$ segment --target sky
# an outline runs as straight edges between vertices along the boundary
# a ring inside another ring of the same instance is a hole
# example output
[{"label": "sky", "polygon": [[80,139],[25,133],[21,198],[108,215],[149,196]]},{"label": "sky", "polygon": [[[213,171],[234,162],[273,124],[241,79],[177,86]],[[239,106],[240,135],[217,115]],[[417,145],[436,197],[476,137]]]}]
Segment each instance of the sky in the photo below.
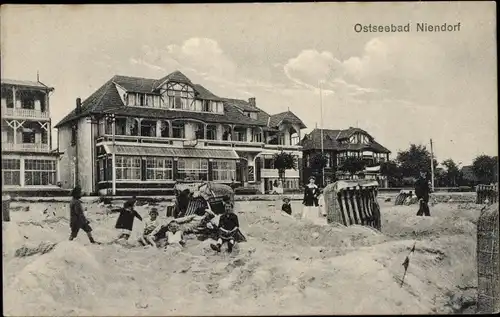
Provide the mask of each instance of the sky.
[{"label": "sky", "polygon": [[[393,157],[413,143],[428,146],[432,137],[435,156],[439,162],[449,158],[468,166],[479,154],[498,155],[497,106],[496,23],[494,2],[473,2],[427,3],[409,3],[200,4],[137,5],[2,5],[1,10],[1,78],[36,80],[38,71],[42,82],[55,88],[51,98],[51,116],[54,125],[75,107],[75,98],[85,99],[114,75],[125,75],[158,79],[177,70],[221,97],[247,99],[255,96],[257,106],[271,114],[290,110],[302,119],[310,131],[317,126],[327,129],[362,128],[391,151]],[[406,33],[355,32],[354,27],[358,23],[362,25],[411,25],[411,31]],[[460,31],[433,33],[416,32],[416,23],[460,25]]]}]

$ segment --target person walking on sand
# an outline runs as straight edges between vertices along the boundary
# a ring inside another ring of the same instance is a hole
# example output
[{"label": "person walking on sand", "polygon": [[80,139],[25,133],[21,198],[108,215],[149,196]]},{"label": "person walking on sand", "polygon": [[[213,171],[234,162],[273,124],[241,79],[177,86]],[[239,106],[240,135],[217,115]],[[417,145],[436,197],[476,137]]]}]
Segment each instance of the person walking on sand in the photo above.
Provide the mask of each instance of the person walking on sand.
[{"label": "person walking on sand", "polygon": [[304,191],[303,203],[304,207],[303,208],[302,219],[306,219],[311,221],[316,222],[319,217],[318,198],[320,192],[318,187],[315,183],[315,176],[310,176],[309,179],[309,184],[306,185]]},{"label": "person walking on sand", "polygon": [[429,205],[428,207],[430,188],[429,183],[426,178],[426,174],[424,171],[420,171],[420,176],[417,180],[415,184],[415,193],[417,197],[419,200],[419,209],[417,213],[417,216],[430,216],[430,214]]},{"label": "person walking on sand", "polygon": [[118,236],[117,240],[123,239],[128,240],[132,232],[134,219],[137,218],[142,221],[142,217],[137,212],[134,208],[136,201],[135,199],[131,199],[124,202],[124,207],[120,210],[120,214],[117,220],[115,227],[119,232],[119,236]]},{"label": "person walking on sand", "polygon": [[72,191],[71,195],[73,197],[70,203],[70,228],[71,232],[69,240],[71,241],[76,238],[81,228],[87,234],[89,241],[93,244],[97,243],[92,236],[92,228],[90,227],[88,219],[86,218],[82,207],[81,200],[82,194],[80,186],[76,186]]}]

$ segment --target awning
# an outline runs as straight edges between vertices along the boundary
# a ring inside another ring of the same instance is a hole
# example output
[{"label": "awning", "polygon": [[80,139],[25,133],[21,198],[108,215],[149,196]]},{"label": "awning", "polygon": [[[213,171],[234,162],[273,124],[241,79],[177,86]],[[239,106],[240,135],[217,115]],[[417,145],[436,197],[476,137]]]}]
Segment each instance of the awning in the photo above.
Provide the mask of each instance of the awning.
[{"label": "awning", "polygon": [[[211,149],[189,148],[179,148],[154,146],[143,146],[121,145],[116,144],[115,147],[115,155],[136,156],[148,156],[171,157],[207,158],[226,159],[239,159],[239,157],[234,150],[224,149]],[[106,144],[104,146],[106,153],[111,154],[112,152],[112,145]]]},{"label": "awning", "polygon": [[380,164],[379,166],[367,167],[365,168],[365,172],[380,172]]}]

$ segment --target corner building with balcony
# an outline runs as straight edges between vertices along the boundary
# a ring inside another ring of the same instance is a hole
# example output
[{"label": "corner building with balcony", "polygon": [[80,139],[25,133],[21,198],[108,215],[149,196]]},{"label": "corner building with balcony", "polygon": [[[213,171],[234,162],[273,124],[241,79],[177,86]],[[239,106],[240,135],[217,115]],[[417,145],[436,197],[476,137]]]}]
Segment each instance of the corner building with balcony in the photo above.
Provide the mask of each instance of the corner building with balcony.
[{"label": "corner building with balcony", "polygon": [[51,129],[50,108],[49,104],[50,94],[55,89],[37,81],[28,81],[1,79],[1,108],[2,150],[2,185],[4,192],[14,192],[59,189],[57,185],[58,179],[58,156],[57,152],[51,150]]},{"label": "corner building with balcony", "polygon": [[123,195],[172,194],[176,182],[212,181],[240,186],[254,187],[263,192],[270,189],[271,184],[278,179],[278,171],[273,167],[272,156],[282,150],[297,156],[298,170],[286,170],[284,188],[299,188],[302,150],[298,144],[301,137],[301,130],[306,128],[303,122],[290,111],[271,115],[257,107],[255,98],[243,100],[218,97],[202,86],[194,83],[178,70],[160,79],[151,79],[122,76],[114,76],[83,102],[77,99],[76,108],[57,124],[59,151],[63,153],[61,159],[61,177],[64,186],[71,186],[78,182],[86,194],[113,195]]}]

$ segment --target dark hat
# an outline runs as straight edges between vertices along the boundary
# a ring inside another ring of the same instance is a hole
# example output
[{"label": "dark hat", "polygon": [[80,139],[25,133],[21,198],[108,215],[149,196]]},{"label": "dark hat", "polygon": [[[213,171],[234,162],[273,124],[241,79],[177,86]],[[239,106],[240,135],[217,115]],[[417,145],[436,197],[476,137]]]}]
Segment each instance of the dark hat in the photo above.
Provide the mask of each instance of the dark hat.
[{"label": "dark hat", "polygon": [[71,196],[74,197],[80,197],[81,195],[82,190],[80,186],[76,185],[78,186],[75,186],[71,192]]},{"label": "dark hat", "polygon": [[136,201],[135,199],[130,199],[126,201],[125,200],[124,207],[125,208],[129,208],[133,207]]},{"label": "dark hat", "polygon": [[290,198],[286,197],[285,196],[282,200],[285,202],[286,201],[290,201]]},{"label": "dark hat", "polygon": [[307,179],[309,180],[314,179],[312,180],[316,180],[315,176],[311,176]]},{"label": "dark hat", "polygon": [[224,195],[222,199],[223,199],[223,201],[227,203],[228,201],[229,203],[231,199],[229,195]]},{"label": "dark hat", "polygon": [[150,210],[149,214],[153,214],[154,213],[158,215],[158,209],[154,207]]}]

